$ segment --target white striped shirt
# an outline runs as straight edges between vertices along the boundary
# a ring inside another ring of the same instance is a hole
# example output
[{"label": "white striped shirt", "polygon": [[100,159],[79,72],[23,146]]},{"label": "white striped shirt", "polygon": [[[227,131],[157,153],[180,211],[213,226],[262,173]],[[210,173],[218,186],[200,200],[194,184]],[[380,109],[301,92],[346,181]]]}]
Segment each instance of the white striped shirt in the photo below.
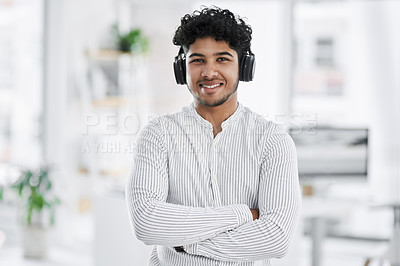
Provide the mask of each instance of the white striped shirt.
[{"label": "white striped shirt", "polygon": [[[282,257],[286,252],[300,214],[301,200],[298,177],[295,147],[289,135],[275,124],[267,120],[240,104],[234,114],[222,123],[222,130],[214,138],[212,125],[198,114],[192,103],[180,112],[159,117],[151,121],[141,132],[138,138],[132,167],[126,190],[126,198],[131,225],[138,239],[149,245],[155,245],[148,265],[175,266],[210,265],[232,265],[249,266],[258,261],[263,265],[270,265],[270,259]],[[258,208],[260,213],[259,219],[253,221],[250,208]],[[186,253],[175,251],[174,246],[184,246]]]}]

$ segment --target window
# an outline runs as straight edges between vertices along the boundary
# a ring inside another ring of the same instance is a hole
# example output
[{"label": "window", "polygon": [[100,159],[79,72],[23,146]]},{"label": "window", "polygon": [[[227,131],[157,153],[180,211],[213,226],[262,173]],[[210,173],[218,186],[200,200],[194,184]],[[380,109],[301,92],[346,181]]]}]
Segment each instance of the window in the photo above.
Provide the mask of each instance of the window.
[{"label": "window", "polygon": [[43,0],[9,0],[0,2],[0,163],[9,163],[23,166],[39,164],[41,160],[40,125],[42,106],[42,31],[43,25],[42,12]]},{"label": "window", "polygon": [[325,67],[323,66],[332,67],[334,66],[334,41],[332,38],[328,37],[322,38],[317,38],[315,43],[316,47],[315,49],[316,53],[315,60],[315,64],[318,66]]}]

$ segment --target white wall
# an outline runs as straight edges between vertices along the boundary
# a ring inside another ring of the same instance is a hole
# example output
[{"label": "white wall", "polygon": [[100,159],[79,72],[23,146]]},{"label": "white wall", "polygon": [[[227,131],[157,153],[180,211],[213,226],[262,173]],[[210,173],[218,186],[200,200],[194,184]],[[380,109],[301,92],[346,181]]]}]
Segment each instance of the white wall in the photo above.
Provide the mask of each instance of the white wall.
[{"label": "white wall", "polygon": [[142,28],[145,34],[150,39],[150,50],[148,60],[148,75],[149,79],[147,80],[152,96],[152,104],[150,112],[155,115],[159,115],[170,112],[179,111],[183,106],[188,105],[191,101],[191,96],[186,86],[176,85],[172,65],[174,58],[178,52],[178,48],[171,42],[175,31],[180,23],[180,18],[185,14],[191,11],[191,1],[133,1],[132,8],[132,26]]},{"label": "white wall", "polygon": [[388,1],[383,4],[379,2],[370,2],[366,5],[354,6],[360,10],[364,27],[363,31],[366,47],[365,60],[366,60],[364,76],[366,83],[364,89],[370,92],[371,98],[370,104],[368,108],[371,124],[371,187],[374,188],[374,195],[377,200],[386,201],[400,201],[400,124],[399,126],[400,117],[400,33],[397,25],[400,25],[400,19],[398,15],[400,11],[400,2],[396,1]]}]

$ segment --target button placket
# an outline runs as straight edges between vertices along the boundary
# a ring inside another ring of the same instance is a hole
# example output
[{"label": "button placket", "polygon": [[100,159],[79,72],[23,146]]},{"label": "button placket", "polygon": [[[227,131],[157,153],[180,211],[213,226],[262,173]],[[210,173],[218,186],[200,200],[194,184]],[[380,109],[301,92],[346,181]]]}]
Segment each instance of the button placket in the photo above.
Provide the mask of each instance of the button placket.
[{"label": "button placket", "polygon": [[214,206],[221,206],[221,199],[219,187],[217,178],[218,178],[217,174],[218,160],[218,141],[220,136],[218,134],[213,140],[211,144],[210,155],[210,163],[211,177],[210,175],[211,181],[211,186]]}]

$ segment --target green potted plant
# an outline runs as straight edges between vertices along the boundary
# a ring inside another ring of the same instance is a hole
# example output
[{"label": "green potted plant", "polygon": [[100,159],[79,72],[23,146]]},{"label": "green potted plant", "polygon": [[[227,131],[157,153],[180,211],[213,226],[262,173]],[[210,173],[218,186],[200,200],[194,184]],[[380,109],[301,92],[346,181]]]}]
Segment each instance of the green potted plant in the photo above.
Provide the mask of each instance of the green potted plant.
[{"label": "green potted plant", "polygon": [[113,31],[116,41],[116,45],[118,50],[122,52],[135,53],[139,54],[147,51],[148,49],[149,43],[147,38],[143,35],[141,30],[137,28],[136,29],[132,29],[125,33],[121,33],[119,29],[117,24],[113,24]]},{"label": "green potted plant", "polygon": [[24,256],[34,258],[42,258],[46,256],[48,247],[48,229],[54,224],[55,218],[55,212],[56,206],[60,204],[60,199],[54,194],[54,187],[50,177],[51,168],[48,166],[43,166],[38,169],[28,169],[22,170],[18,180],[10,187],[17,192],[17,197],[20,204],[20,209],[23,232],[23,242]]}]

